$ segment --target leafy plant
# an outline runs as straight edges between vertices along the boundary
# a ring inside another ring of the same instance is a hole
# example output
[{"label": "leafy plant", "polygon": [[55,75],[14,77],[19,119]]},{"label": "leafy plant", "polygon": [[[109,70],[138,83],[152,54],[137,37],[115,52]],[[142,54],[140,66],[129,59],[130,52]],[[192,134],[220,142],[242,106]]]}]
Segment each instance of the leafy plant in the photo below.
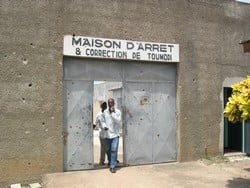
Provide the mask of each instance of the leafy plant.
[{"label": "leafy plant", "polygon": [[224,116],[227,117],[230,122],[234,122],[234,123],[238,121],[250,120],[250,76],[246,76],[248,77],[244,80],[240,82],[233,85],[232,86],[232,94],[230,98],[229,96],[229,101],[228,101],[224,110]]}]

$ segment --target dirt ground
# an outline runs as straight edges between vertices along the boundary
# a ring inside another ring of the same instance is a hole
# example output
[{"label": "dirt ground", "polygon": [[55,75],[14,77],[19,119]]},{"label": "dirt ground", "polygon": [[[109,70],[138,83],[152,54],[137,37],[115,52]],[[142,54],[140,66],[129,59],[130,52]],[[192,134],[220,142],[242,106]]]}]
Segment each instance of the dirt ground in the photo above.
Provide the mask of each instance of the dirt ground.
[{"label": "dirt ground", "polygon": [[[250,188],[250,157],[230,160],[226,160],[226,158],[209,158],[193,162],[179,163],[169,163],[150,165],[136,166],[124,167],[120,166],[115,174],[110,173],[108,167],[96,168],[92,170],[48,174],[44,175],[42,181],[42,188],[114,188],[120,188],[164,188],[168,187],[181,188],[190,188],[194,187],[211,188],[220,188],[224,187],[233,188]],[[95,136],[95,162],[98,163],[99,156],[98,137]],[[122,163],[122,142],[120,142],[119,155],[119,159]]]},{"label": "dirt ground", "polygon": [[244,160],[242,161],[227,162],[208,164],[201,161],[182,163],[170,163],[154,165],[135,166],[119,168],[115,175],[109,172],[108,168],[101,169],[62,173],[48,174],[43,177],[42,188],[98,188],[100,187],[105,188],[114,188],[112,187],[121,188],[125,187],[134,188],[164,188],[168,187],[185,188],[199,187],[206,188],[220,188],[224,187],[233,188],[245,188],[250,187],[250,160]]}]

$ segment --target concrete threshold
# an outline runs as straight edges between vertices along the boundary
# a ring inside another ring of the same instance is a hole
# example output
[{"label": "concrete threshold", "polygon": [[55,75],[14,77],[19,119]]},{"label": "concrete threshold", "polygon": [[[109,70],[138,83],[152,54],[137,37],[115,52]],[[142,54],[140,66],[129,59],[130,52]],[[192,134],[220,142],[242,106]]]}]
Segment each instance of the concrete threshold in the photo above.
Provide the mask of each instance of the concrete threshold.
[{"label": "concrete threshold", "polygon": [[250,160],[250,156],[245,153],[239,152],[227,152],[229,153],[225,153],[224,156],[225,157],[230,161],[232,162],[235,161]]}]

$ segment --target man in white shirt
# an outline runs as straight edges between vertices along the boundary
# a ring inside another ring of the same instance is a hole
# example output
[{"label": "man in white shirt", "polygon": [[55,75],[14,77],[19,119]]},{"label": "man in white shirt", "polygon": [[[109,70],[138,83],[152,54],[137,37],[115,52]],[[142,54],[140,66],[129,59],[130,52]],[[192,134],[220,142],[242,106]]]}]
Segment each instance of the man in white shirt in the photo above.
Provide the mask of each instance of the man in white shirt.
[{"label": "man in white shirt", "polygon": [[108,109],[107,109],[103,112],[105,123],[103,123],[103,127],[105,131],[106,129],[106,146],[110,170],[113,173],[117,172],[116,171],[115,166],[116,168],[117,162],[117,158],[119,142],[119,130],[121,127],[121,113],[119,109],[115,108],[115,104],[114,99],[110,98],[108,101]]},{"label": "man in white shirt", "polygon": [[107,104],[106,102],[102,102],[101,105],[101,110],[96,116],[96,120],[94,126],[96,126],[99,130],[100,147],[100,158],[99,165],[105,165],[105,155],[107,150],[106,149],[106,132],[103,127],[104,117],[103,113],[106,108],[107,110]]}]

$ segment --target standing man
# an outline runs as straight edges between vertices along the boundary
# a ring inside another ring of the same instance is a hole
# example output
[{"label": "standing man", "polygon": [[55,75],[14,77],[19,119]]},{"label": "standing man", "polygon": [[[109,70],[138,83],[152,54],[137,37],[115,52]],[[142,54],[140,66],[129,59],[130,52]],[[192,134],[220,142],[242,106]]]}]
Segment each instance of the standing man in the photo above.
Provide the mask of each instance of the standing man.
[{"label": "standing man", "polygon": [[103,124],[104,130],[108,131],[107,132],[106,137],[106,146],[108,157],[109,164],[110,170],[113,173],[117,172],[115,168],[117,164],[117,160],[119,141],[119,130],[121,126],[121,113],[119,109],[115,108],[115,103],[113,98],[110,98],[108,101],[108,109],[107,109],[103,112],[105,121],[104,126]]},{"label": "standing man", "polygon": [[95,127],[97,126],[98,130],[99,128],[99,133],[100,147],[101,145],[100,150],[100,158],[99,165],[105,165],[105,155],[107,150],[106,149],[106,132],[103,128],[103,122],[105,122],[103,113],[107,108],[107,104],[106,102],[102,102],[100,108],[101,106],[101,110],[96,116],[96,120],[94,126]]}]

